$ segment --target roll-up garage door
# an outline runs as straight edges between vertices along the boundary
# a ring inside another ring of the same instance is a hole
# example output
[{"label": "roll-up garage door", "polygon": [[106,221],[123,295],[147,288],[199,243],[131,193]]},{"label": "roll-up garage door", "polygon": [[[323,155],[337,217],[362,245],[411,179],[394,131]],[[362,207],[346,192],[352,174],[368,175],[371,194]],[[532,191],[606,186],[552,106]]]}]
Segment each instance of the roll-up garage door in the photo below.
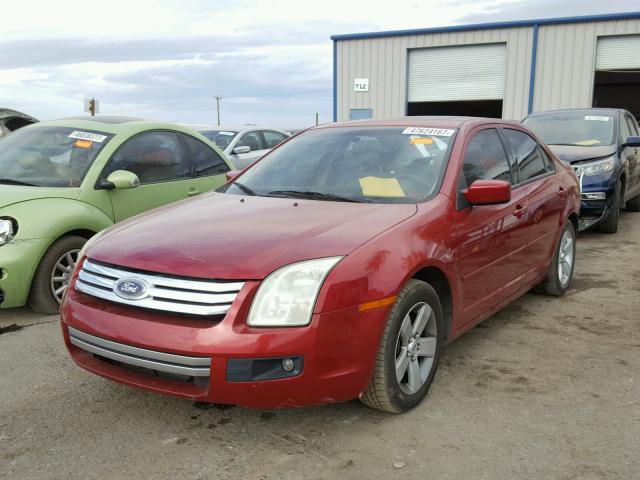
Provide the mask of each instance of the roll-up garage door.
[{"label": "roll-up garage door", "polygon": [[593,107],[624,108],[640,119],[640,35],[624,35],[599,37],[597,41],[593,97]]},{"label": "roll-up garage door", "polygon": [[505,90],[506,64],[506,44],[483,44],[477,45],[453,46],[415,49],[409,50],[408,69],[408,102],[432,102],[503,99]]},{"label": "roll-up garage door", "polygon": [[640,69],[640,35],[622,35],[624,36],[600,37],[597,42],[596,63],[596,70]]}]

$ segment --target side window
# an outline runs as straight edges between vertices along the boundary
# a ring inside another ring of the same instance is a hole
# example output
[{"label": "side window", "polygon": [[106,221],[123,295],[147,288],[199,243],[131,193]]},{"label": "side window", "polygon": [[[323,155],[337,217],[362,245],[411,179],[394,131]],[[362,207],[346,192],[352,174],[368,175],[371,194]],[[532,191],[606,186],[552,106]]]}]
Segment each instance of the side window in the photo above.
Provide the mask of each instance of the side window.
[{"label": "side window", "polygon": [[270,149],[273,148],[282,142],[288,137],[278,132],[270,131],[266,130],[262,132],[264,137],[266,148]]},{"label": "side window", "polygon": [[259,131],[252,131],[254,132],[249,132],[243,135],[239,140],[236,146],[249,146],[251,149],[251,151],[262,150],[266,148],[263,144],[260,133]]},{"label": "side window", "polygon": [[532,137],[525,133],[517,130],[509,129],[504,129],[503,131],[510,145],[512,156],[514,160],[518,178],[518,183],[522,183],[536,177],[552,171],[552,167],[550,159],[546,159],[537,143]]},{"label": "side window", "polygon": [[[625,118],[629,128],[630,135],[632,136],[636,136],[638,135],[638,131],[636,125],[634,121],[629,115],[625,115]],[[623,140],[626,141],[626,139]]]},{"label": "side window", "polygon": [[497,132],[493,129],[481,131],[475,135],[469,143],[464,157],[463,172],[468,187],[476,180],[502,180],[511,182],[511,177],[508,160]]},{"label": "side window", "polygon": [[197,177],[217,175],[228,172],[229,168],[223,159],[212,149],[200,141],[188,135],[181,135],[187,146],[194,170],[194,175]]},{"label": "side window", "polygon": [[190,177],[190,166],[184,151],[176,134],[172,132],[157,131],[140,134],[125,142],[115,153],[109,161],[103,172],[103,178],[107,177],[110,173],[116,170],[127,170],[133,172],[139,177],[141,184],[146,184],[184,179]]},{"label": "side window", "polygon": [[623,143],[627,140],[628,137],[632,135],[631,130],[626,118],[626,115],[621,115],[620,118],[620,142]]}]

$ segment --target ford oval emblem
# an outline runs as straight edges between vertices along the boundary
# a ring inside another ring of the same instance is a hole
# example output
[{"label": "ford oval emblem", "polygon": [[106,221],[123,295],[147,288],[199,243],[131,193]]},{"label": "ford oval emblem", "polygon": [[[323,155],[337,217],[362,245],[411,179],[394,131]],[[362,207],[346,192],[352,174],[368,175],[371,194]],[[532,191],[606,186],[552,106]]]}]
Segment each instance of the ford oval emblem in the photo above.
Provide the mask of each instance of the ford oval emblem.
[{"label": "ford oval emblem", "polygon": [[148,286],[146,282],[137,278],[130,277],[128,278],[122,278],[117,281],[114,287],[114,293],[123,299],[132,300],[139,300],[145,298],[148,293]]}]

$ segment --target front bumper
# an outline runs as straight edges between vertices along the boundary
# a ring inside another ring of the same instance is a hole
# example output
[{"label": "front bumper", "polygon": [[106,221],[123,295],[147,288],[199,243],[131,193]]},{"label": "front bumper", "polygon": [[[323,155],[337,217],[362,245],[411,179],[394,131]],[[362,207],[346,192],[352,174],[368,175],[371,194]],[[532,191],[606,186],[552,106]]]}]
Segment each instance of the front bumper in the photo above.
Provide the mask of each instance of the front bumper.
[{"label": "front bumper", "polygon": [[27,300],[33,276],[43,254],[52,240],[46,239],[22,240],[14,240],[7,244],[0,247],[0,308],[7,308],[23,306]]},{"label": "front bumper", "polygon": [[[585,176],[581,178],[581,205],[579,225],[579,230],[582,231],[596,224],[606,216],[609,210],[609,206],[614,194],[617,181],[617,176],[604,173],[603,175]],[[604,193],[605,198],[596,200],[585,198],[585,194],[593,194],[596,193]]]},{"label": "front bumper", "polygon": [[[250,328],[245,321],[251,301],[260,282],[247,282],[224,318],[218,321],[164,314],[129,308],[100,300],[70,289],[61,308],[62,329],[66,345],[74,361],[88,371],[123,384],[155,392],[204,402],[262,408],[290,407],[343,401],[355,398],[367,388],[385,321],[388,307],[362,312],[355,307],[313,315],[310,326],[291,328]],[[200,369],[182,375],[131,366],[126,358],[123,363],[80,346],[69,334],[75,330],[104,341],[116,343],[115,349],[142,349],[142,353],[131,350],[132,355],[156,361],[164,355],[169,363]],[[287,378],[264,380],[265,376],[251,378],[246,369],[239,372],[249,359],[269,360],[276,358],[278,366],[281,359],[293,359],[295,367]]]}]

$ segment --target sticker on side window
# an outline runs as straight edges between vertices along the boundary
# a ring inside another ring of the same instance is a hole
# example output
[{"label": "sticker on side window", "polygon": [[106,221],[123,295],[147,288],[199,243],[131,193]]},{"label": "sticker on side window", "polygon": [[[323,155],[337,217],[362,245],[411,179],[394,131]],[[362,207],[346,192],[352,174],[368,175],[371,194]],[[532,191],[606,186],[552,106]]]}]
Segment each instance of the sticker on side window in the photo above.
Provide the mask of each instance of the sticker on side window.
[{"label": "sticker on side window", "polygon": [[455,130],[451,129],[428,128],[416,127],[407,127],[403,130],[402,134],[409,135],[426,135],[447,137],[451,137],[455,132]]},{"label": "sticker on side window", "polygon": [[218,131],[218,135],[222,135],[229,136],[235,135],[235,133],[233,132],[224,131],[220,131],[219,133]]},{"label": "sticker on side window", "polygon": [[108,136],[88,132],[78,131],[72,131],[68,136],[68,138],[72,138],[82,140],[88,140],[93,142],[102,143]]},{"label": "sticker on side window", "polygon": [[601,116],[585,116],[584,119],[588,121],[602,121],[606,122],[610,120],[611,117]]}]

